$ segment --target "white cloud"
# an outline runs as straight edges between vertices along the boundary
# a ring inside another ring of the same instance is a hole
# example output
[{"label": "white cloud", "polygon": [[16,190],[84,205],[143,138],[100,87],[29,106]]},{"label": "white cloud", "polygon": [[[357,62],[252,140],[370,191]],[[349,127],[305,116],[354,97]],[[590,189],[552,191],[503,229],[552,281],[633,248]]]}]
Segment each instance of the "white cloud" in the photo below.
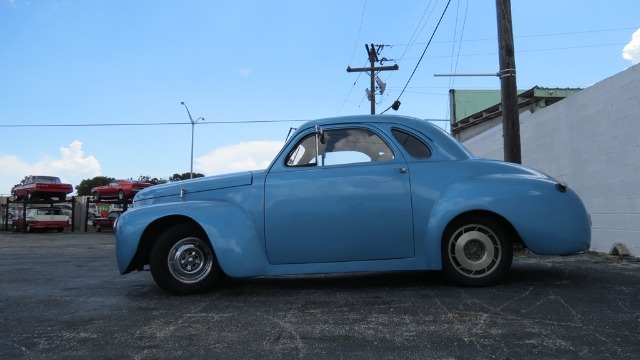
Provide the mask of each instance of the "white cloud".
[{"label": "white cloud", "polygon": [[243,78],[247,79],[250,75],[251,74],[251,70],[250,69],[242,68],[244,69],[240,69],[240,74]]},{"label": "white cloud", "polygon": [[636,64],[640,63],[640,29],[639,29],[633,33],[631,41],[623,48],[622,57],[626,60]]},{"label": "white cloud", "polygon": [[59,147],[60,155],[58,156],[45,155],[35,163],[28,163],[16,156],[10,155],[0,155],[0,194],[9,194],[12,187],[20,181],[24,176],[31,175],[47,175],[60,177],[63,182],[69,183],[74,186],[80,183],[83,179],[90,178],[100,175],[101,171],[101,166],[97,159],[93,156],[85,156],[82,147],[82,142],[76,140],[67,147]]},{"label": "white cloud", "polygon": [[249,170],[263,169],[267,167],[283,146],[283,142],[279,141],[252,141],[221,147],[213,150],[209,153],[194,160],[196,170],[207,175],[221,174]]}]

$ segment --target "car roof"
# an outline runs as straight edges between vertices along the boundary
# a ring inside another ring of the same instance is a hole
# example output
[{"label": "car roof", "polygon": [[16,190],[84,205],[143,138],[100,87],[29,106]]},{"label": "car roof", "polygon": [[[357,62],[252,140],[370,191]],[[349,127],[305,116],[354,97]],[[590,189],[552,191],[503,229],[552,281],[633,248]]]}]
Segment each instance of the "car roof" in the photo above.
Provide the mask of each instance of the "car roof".
[{"label": "car roof", "polygon": [[474,157],[461,143],[448,133],[441,128],[424,119],[419,119],[414,117],[395,115],[354,115],[320,119],[306,122],[299,127],[291,137],[297,136],[300,132],[304,132],[316,126],[351,124],[389,124],[401,126],[416,130],[424,135],[441,149],[445,153],[449,155],[451,159],[466,159]]},{"label": "car roof", "polygon": [[351,116],[346,116],[326,118],[309,121],[303,124],[301,128],[313,127],[317,125],[321,126],[321,125],[345,123],[394,123],[408,125],[413,127],[430,126],[435,126],[427,121],[413,117],[394,115],[349,115]]}]

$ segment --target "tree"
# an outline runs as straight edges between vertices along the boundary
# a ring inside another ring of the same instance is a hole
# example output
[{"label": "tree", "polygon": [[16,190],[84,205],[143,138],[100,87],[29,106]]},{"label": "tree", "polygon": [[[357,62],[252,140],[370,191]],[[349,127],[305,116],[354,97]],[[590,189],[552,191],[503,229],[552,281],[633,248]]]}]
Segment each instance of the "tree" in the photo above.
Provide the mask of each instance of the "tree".
[{"label": "tree", "polygon": [[[179,173],[174,173],[169,179],[170,182],[174,182],[183,180],[187,180],[191,178],[191,173],[187,172],[188,173],[177,174]],[[193,178],[205,177],[204,176],[206,175],[199,173],[193,173]]]},{"label": "tree", "polygon": [[146,175],[140,175],[138,179],[138,181],[143,182],[150,183],[154,185],[156,185],[165,183],[169,182],[165,179],[159,178],[151,178],[150,176]]},{"label": "tree", "polygon": [[75,188],[78,196],[91,196],[91,189],[94,187],[108,185],[114,178],[102,176],[96,176],[95,178],[82,180]]}]

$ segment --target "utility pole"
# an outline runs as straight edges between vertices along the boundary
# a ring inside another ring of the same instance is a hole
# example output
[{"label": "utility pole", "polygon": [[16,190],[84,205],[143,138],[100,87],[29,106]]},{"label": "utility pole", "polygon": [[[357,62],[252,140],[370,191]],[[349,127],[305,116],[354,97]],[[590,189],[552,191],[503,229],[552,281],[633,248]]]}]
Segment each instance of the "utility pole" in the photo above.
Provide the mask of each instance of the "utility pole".
[{"label": "utility pole", "polygon": [[510,0],[496,0],[497,21],[499,49],[499,59],[500,69],[499,74],[501,82],[501,94],[503,118],[504,161],[521,164],[521,148],[518,104],[513,33]]},{"label": "utility pole", "polygon": [[372,43],[370,48],[368,44],[365,45],[370,63],[370,67],[364,68],[351,68],[350,65],[347,69],[347,72],[370,72],[370,94],[369,99],[371,103],[371,114],[375,116],[375,71],[399,70],[399,66],[396,64],[392,66],[382,66],[376,67],[374,63],[379,62],[377,51]]}]

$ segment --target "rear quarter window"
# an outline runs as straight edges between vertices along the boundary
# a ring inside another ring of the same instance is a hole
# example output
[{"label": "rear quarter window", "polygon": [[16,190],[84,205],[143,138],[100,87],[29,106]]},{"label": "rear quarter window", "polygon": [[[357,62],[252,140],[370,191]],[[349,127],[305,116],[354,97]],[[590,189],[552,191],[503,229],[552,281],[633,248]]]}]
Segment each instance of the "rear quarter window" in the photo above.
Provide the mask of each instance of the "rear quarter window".
[{"label": "rear quarter window", "polygon": [[404,131],[396,129],[392,129],[392,133],[395,138],[409,154],[411,156],[414,158],[421,159],[430,158],[432,155],[430,148],[421,140],[415,136],[408,133]]}]

